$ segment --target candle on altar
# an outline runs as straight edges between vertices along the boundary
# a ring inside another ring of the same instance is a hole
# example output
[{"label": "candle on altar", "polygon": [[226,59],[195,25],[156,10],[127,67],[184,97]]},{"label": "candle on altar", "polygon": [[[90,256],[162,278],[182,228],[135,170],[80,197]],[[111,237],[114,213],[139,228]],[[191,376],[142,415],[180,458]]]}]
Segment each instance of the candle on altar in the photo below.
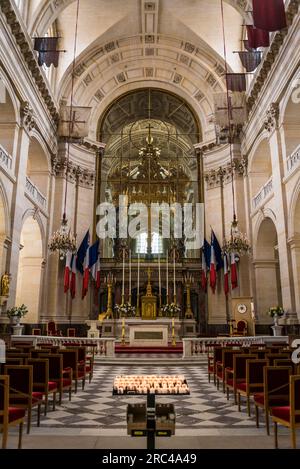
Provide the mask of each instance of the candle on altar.
[{"label": "candle on altar", "polygon": [[161,272],[160,257],[160,253],[158,256],[158,266],[159,282],[159,295],[161,299]]},{"label": "candle on altar", "polygon": [[131,249],[129,252],[129,302],[131,305],[131,291],[132,281],[131,260]]},{"label": "candle on altar", "polygon": [[173,280],[174,284],[174,301],[175,303],[176,295],[176,264],[175,249],[174,250],[173,263],[174,269],[172,270],[174,270],[173,274],[174,278]]},{"label": "candle on altar", "polygon": [[167,249],[166,256],[166,288],[167,302],[168,304],[169,292],[169,283],[168,266],[168,251]]},{"label": "candle on altar", "polygon": [[124,305],[125,289],[125,249],[123,249],[123,264],[122,281],[122,302]]},{"label": "candle on altar", "polygon": [[140,254],[138,254],[138,267],[137,282],[137,302],[139,297],[140,279]]}]

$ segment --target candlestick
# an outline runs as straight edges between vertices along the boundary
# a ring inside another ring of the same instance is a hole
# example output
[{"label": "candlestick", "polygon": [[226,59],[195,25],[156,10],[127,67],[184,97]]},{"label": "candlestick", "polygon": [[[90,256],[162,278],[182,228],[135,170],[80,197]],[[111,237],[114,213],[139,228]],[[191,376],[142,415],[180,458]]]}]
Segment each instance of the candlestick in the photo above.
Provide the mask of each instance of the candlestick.
[{"label": "candlestick", "polygon": [[167,249],[166,256],[166,303],[169,304],[169,283],[168,266],[168,251]]},{"label": "candlestick", "polygon": [[124,305],[125,301],[125,250],[123,247],[123,260],[122,283],[122,305]]},{"label": "candlestick", "polygon": [[158,264],[159,282],[159,317],[162,317],[162,313],[161,309],[162,305],[161,288],[161,270],[160,257],[160,253],[158,256]]},{"label": "candlestick", "polygon": [[174,278],[173,280],[174,286],[174,304],[178,303],[177,302],[176,293],[176,260],[175,253],[175,249],[174,247],[173,263],[174,269],[172,270],[174,270],[173,274]]},{"label": "candlestick", "polygon": [[136,316],[139,317],[140,315],[139,302],[140,284],[140,255],[138,252],[138,267],[137,284],[137,301]]},{"label": "candlestick", "polygon": [[132,295],[131,296],[132,279],[132,272],[131,267],[132,269],[131,262],[131,249],[129,252],[129,295],[128,302],[131,306],[131,297]]}]

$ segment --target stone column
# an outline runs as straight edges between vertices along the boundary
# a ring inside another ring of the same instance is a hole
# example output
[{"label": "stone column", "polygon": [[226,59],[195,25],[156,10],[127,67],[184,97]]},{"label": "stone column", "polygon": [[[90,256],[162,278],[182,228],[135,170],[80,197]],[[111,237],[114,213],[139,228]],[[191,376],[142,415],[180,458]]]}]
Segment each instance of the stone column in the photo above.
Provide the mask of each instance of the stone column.
[{"label": "stone column", "polygon": [[279,104],[273,103],[270,107],[267,113],[267,117],[265,121],[265,127],[269,132],[269,140],[272,164],[273,181],[273,185],[276,189],[274,193],[277,220],[276,225],[278,240],[278,248],[280,263],[281,283],[283,307],[287,312],[295,312],[295,303],[294,288],[292,276],[293,274],[290,253],[288,249],[288,226],[287,228],[288,214],[286,196],[284,186],[282,182],[284,174],[281,133],[278,127],[279,115]]},{"label": "stone column", "polygon": [[[300,239],[298,238],[294,238],[289,240],[290,249],[291,251],[292,263],[293,273],[294,285],[296,305],[296,310],[299,322],[300,320]],[[297,320],[297,317],[293,318]]]},{"label": "stone column", "polygon": [[11,220],[12,226],[11,241],[11,245],[8,256],[9,268],[11,279],[10,296],[8,302],[8,308],[9,308],[15,305],[19,261],[20,239],[23,223],[23,215],[25,204],[25,195],[26,176],[28,156],[30,138],[29,133],[29,129],[25,127],[21,128],[19,133],[15,172],[16,176],[16,182],[14,187],[11,211]]}]

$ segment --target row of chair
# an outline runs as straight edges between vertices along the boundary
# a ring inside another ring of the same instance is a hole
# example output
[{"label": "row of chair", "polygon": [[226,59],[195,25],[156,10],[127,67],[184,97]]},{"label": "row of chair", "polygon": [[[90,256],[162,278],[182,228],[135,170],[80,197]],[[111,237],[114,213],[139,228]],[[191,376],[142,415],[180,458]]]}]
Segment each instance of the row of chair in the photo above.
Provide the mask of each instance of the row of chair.
[{"label": "row of chair", "polygon": [[251,416],[251,398],[254,403],[257,427],[259,427],[259,409],[263,409],[265,416],[267,434],[270,435],[269,417],[272,416],[275,428],[275,447],[278,447],[278,434],[277,427],[278,423],[290,428],[292,437],[292,446],[296,449],[296,428],[300,426],[300,367],[292,361],[291,356],[294,350],[280,346],[270,348],[253,346],[245,349],[241,348],[215,347],[208,357],[208,368],[209,382],[213,374],[215,384],[219,389],[221,381],[223,388],[223,392],[227,392],[227,399],[229,399],[229,392],[233,391],[234,401],[241,411],[241,398],[246,397],[248,415]]},{"label": "row of chair", "polygon": [[44,415],[47,416],[49,400],[52,396],[52,409],[55,410],[57,394],[59,398],[59,404],[62,404],[63,393],[67,392],[71,401],[73,382],[75,383],[74,392],[77,393],[78,382],[82,381],[82,389],[84,389],[86,378],[91,382],[93,374],[94,355],[87,355],[85,347],[58,349],[58,347],[36,349],[32,347],[8,349],[6,355],[6,362],[2,367],[0,374],[0,429],[3,433],[2,447],[6,449],[9,427],[13,425],[19,425],[19,443],[17,447],[21,448],[22,440],[23,423],[27,411],[27,433],[30,432],[33,409],[37,408],[37,425],[40,426],[41,408],[44,407]]}]

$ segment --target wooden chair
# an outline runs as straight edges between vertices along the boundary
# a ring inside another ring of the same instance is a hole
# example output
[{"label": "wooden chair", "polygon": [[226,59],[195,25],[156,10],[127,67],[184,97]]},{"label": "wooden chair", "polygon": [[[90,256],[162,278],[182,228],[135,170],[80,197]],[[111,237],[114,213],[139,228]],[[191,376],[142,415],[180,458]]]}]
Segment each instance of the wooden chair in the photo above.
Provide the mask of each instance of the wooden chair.
[{"label": "wooden chair", "polygon": [[45,405],[44,410],[44,414],[46,417],[48,409],[49,395],[52,394],[53,396],[53,411],[55,410],[56,404],[56,393],[58,392],[58,388],[57,383],[49,380],[49,363],[48,359],[42,358],[31,358],[27,360],[27,364],[33,366],[33,392],[42,392],[45,397],[44,402]]},{"label": "wooden chair", "polygon": [[300,365],[294,363],[292,359],[275,359],[274,362],[274,366],[291,366],[293,371],[293,375],[296,375],[300,374]]},{"label": "wooden chair", "polygon": [[77,391],[78,381],[82,380],[82,390],[84,390],[85,385],[86,371],[86,367],[85,363],[81,365],[79,364],[78,355],[78,349],[62,349],[60,353],[62,354],[63,358],[63,366],[64,372],[71,368],[73,373],[72,374],[72,378],[75,383],[75,394]]},{"label": "wooden chair", "polygon": [[76,328],[67,328],[67,337],[76,337]]},{"label": "wooden chair", "polygon": [[247,409],[249,417],[251,416],[251,403],[250,398],[253,394],[263,392],[264,380],[264,367],[268,366],[268,361],[265,359],[259,359],[251,360],[251,359],[246,361],[246,380],[237,384],[238,404],[238,410],[241,411],[241,396],[246,397],[247,403]]},{"label": "wooden chair", "polygon": [[9,427],[19,425],[19,430],[18,449],[22,449],[22,440],[23,426],[25,415],[25,409],[16,408],[10,406],[9,397],[9,376],[0,375],[0,430],[3,434],[2,439],[2,449],[6,449],[8,436]]},{"label": "wooden chair", "polygon": [[208,352],[208,376],[209,384],[211,381],[211,376],[213,376],[214,383],[216,386],[216,365],[217,361],[221,362],[222,358],[222,347],[220,346],[214,346],[212,350]]},{"label": "wooden chair", "polygon": [[248,333],[248,323],[244,320],[239,320],[236,324],[236,328],[233,334],[235,336],[246,336]]},{"label": "wooden chair", "polygon": [[256,426],[259,427],[259,408],[264,409],[266,425],[266,430],[268,435],[270,434],[269,419],[270,410],[274,407],[279,407],[289,405],[289,379],[292,373],[292,367],[280,367],[268,366],[264,368],[264,393],[255,393],[254,396],[255,411],[256,417]]},{"label": "wooden chair", "polygon": [[225,371],[225,382],[227,393],[227,400],[229,400],[229,389],[233,390],[234,398],[234,402],[236,406],[237,402],[237,387],[240,382],[245,382],[246,376],[246,366],[247,360],[256,359],[258,357],[254,354],[234,354],[233,359],[233,369],[227,368]]},{"label": "wooden chair", "polygon": [[60,354],[50,354],[48,355],[42,355],[42,357],[47,359],[49,363],[49,378],[51,382],[55,382],[57,384],[59,395],[59,403],[61,406],[62,400],[63,392],[68,390],[69,396],[69,401],[71,401],[72,391],[72,381],[73,375],[72,377],[73,372],[71,368],[67,368],[66,370],[63,370],[63,356]]},{"label": "wooden chair", "polygon": [[225,372],[226,368],[229,369],[233,369],[233,356],[236,354],[241,353],[240,349],[235,350],[226,348],[223,348],[222,353],[222,360],[221,362],[217,362],[216,367],[216,371],[217,387],[219,390],[220,382],[221,381],[222,381],[223,387],[223,391],[225,394]]},{"label": "wooden chair", "polygon": [[274,366],[276,360],[283,359],[289,359],[290,357],[290,353],[288,352],[286,353],[266,354],[265,357],[267,360],[268,358],[269,366]]},{"label": "wooden chair", "polygon": [[32,413],[32,409],[37,406],[37,426],[40,426],[40,413],[43,400],[43,394],[40,392],[33,392],[33,371],[32,366],[26,365],[17,366],[15,365],[5,365],[4,370],[5,375],[10,375],[10,402],[15,407],[23,409],[27,409],[27,433],[30,433]]},{"label": "wooden chair", "polygon": [[282,425],[288,428],[290,428],[291,432],[292,448],[296,450],[296,429],[300,427],[300,375],[296,376],[291,376],[289,389],[290,393],[290,400],[289,406],[285,406],[272,408],[271,413],[274,424],[275,448],[278,449],[278,424]]},{"label": "wooden chair", "polygon": [[32,335],[37,336],[41,336],[41,329],[39,328],[32,328]]},{"label": "wooden chair", "polygon": [[50,336],[61,336],[61,331],[58,330],[55,322],[53,321],[49,321],[47,324],[47,335]]}]

